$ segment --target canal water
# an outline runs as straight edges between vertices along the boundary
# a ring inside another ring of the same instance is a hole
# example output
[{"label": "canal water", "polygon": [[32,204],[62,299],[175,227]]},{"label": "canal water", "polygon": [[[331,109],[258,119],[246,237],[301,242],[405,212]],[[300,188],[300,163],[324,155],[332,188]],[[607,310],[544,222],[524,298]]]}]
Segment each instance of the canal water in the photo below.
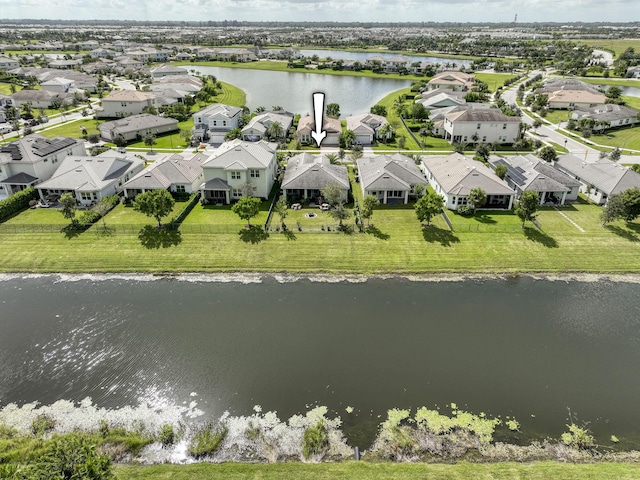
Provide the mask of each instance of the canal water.
[{"label": "canal water", "polygon": [[0,277],[0,406],[37,401],[46,405],[61,399],[77,401],[90,396],[99,407],[113,408],[145,402],[157,406],[195,401],[208,417],[216,418],[226,411],[237,415],[250,414],[256,404],[285,418],[316,405],[327,405],[331,415],[341,415],[349,441],[366,447],[388,408],[445,407],[453,402],[468,411],[518,419],[528,437],[558,437],[565,428],[570,410],[573,419],[588,423],[598,439],[605,442],[613,433],[629,447],[640,448],[640,372],[640,284],[617,281],[551,281],[527,277],[426,281],[391,278],[322,281],[254,276],[232,281],[202,277],[171,278],[135,277],[67,277],[44,275]]}]

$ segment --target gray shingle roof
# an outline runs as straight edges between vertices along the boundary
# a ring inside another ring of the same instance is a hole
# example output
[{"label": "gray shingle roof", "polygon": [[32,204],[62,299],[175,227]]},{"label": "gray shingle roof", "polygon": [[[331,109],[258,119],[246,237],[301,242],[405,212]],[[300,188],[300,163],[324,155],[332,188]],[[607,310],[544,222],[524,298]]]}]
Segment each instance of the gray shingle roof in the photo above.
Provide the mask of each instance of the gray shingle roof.
[{"label": "gray shingle roof", "polygon": [[241,170],[251,168],[267,168],[274,160],[277,144],[263,141],[255,142],[244,142],[237,139],[232,141],[223,143],[213,154],[210,158],[203,163],[203,167],[233,169]]},{"label": "gray shingle roof", "polygon": [[371,158],[361,158],[357,160],[360,179],[363,189],[370,190],[401,190],[405,191],[410,189],[412,185],[419,184],[426,185],[427,182],[422,173],[415,163],[413,159],[400,154],[395,154],[391,156],[382,155]]},{"label": "gray shingle roof", "polygon": [[139,114],[104,123],[99,126],[99,131],[113,131],[116,135],[119,133],[125,133],[134,132],[146,129],[152,129],[160,127],[174,126],[177,131],[178,127],[178,122],[176,119],[168,117],[161,117],[150,114]]},{"label": "gray shingle roof", "polygon": [[490,169],[480,162],[472,160],[459,153],[455,153],[447,156],[429,156],[423,157],[423,164],[433,175],[438,183],[447,194],[466,195],[474,188],[481,188],[489,195],[511,195],[515,193],[507,184],[493,173]]},{"label": "gray shingle roof", "polygon": [[605,159],[599,159],[598,161],[590,163],[586,162],[572,154],[568,153],[561,156],[556,160],[556,165],[560,168],[579,178],[584,182],[588,184],[592,184],[597,188],[608,195],[620,193],[630,188],[636,187],[640,188],[640,175],[632,170]]},{"label": "gray shingle roof", "polygon": [[286,168],[284,178],[282,184],[282,189],[322,189],[332,183],[337,183],[346,190],[350,189],[347,168],[341,165],[332,165],[326,157],[322,156],[315,157],[307,153],[303,153],[290,158]]},{"label": "gray shingle roof", "polygon": [[[554,168],[534,155],[529,155],[501,156],[493,156],[488,160],[491,164],[495,165],[499,163],[503,163],[516,170],[515,177],[510,179],[521,191],[552,192],[570,191],[571,186],[579,186],[579,182]],[[507,172],[507,176],[511,177],[510,172]]]},{"label": "gray shingle roof", "polygon": [[174,184],[192,184],[202,173],[202,166],[196,157],[186,158],[177,154],[172,155],[168,155],[161,159],[154,162],[127,182],[122,185],[122,189],[165,189]]}]

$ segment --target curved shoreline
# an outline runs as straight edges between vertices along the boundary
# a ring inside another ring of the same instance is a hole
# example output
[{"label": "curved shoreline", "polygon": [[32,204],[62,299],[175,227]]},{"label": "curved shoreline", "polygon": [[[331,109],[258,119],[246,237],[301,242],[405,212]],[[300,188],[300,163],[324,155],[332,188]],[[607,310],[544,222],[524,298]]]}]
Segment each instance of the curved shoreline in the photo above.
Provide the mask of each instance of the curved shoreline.
[{"label": "curved shoreline", "polygon": [[594,273],[556,273],[534,272],[530,273],[460,274],[437,273],[429,274],[337,274],[276,273],[258,272],[210,273],[185,272],[173,273],[60,273],[0,273],[0,282],[22,279],[53,278],[57,282],[96,281],[119,280],[145,282],[168,280],[193,283],[236,283],[249,284],[274,282],[282,284],[303,281],[315,283],[365,283],[371,280],[400,280],[419,283],[429,283],[500,280],[513,282],[522,279],[529,279],[537,281],[594,283],[601,282],[640,284],[640,273],[618,274]]}]

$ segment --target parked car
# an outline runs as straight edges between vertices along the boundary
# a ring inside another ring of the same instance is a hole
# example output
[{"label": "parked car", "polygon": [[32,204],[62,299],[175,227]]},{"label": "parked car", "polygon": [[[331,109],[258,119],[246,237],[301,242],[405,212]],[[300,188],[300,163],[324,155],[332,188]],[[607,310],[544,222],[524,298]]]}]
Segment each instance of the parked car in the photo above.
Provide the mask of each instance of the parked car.
[{"label": "parked car", "polygon": [[13,130],[11,126],[7,124],[0,124],[0,134],[4,134],[12,132]]},{"label": "parked car", "polygon": [[27,127],[32,127],[38,125],[39,123],[37,119],[29,119],[24,121],[24,125]]}]

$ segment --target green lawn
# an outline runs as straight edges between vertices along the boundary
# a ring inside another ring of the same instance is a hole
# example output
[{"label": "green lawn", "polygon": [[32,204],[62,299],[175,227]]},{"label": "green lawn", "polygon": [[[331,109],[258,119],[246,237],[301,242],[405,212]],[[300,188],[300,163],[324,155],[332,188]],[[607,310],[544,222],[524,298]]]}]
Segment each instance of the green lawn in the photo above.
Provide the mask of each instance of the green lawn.
[{"label": "green lawn", "polygon": [[549,110],[547,114],[541,118],[555,124],[569,120],[571,117],[571,111],[565,110]]},{"label": "green lawn", "polygon": [[[411,89],[408,87],[392,92],[376,103],[387,108],[387,120],[392,127],[395,133],[395,140],[387,145],[381,144],[376,148],[393,149],[397,150],[397,138],[401,135],[405,137],[405,149],[412,150],[418,150],[422,148],[414,141],[409,132],[403,125],[397,113],[394,111],[393,106],[397,98],[406,94],[411,94]],[[404,102],[409,106],[410,101]]]},{"label": "green lawn", "polygon": [[64,218],[60,210],[52,208],[35,208],[33,209],[28,209],[13,217],[3,222],[3,224],[10,225],[59,225],[63,226],[69,224],[69,220]]},{"label": "green lawn", "polygon": [[[9,83],[0,82],[0,94],[7,95],[11,95],[12,93],[11,88],[11,84]],[[23,87],[19,85],[15,85],[15,90],[16,92],[21,91]]]},{"label": "green lawn", "polygon": [[[199,202],[189,214],[186,218],[183,223],[185,231],[194,232],[204,231],[205,233],[210,231],[215,232],[220,231],[234,233],[244,226],[247,222],[239,218],[238,215],[231,210],[231,205],[223,205],[219,206],[211,205],[202,206]],[[259,215],[251,219],[250,224],[263,226],[266,221],[270,203],[268,200],[261,203]],[[198,226],[207,227],[199,230]]]},{"label": "green lawn", "polygon": [[617,56],[624,52],[629,47],[633,47],[637,53],[640,49],[640,39],[632,39],[626,38],[624,39],[582,39],[578,40],[578,43],[586,44],[598,49],[613,52]]},{"label": "green lawn", "polygon": [[38,133],[43,136],[50,138],[61,136],[76,138],[82,138],[82,131],[80,127],[83,126],[86,128],[88,135],[95,134],[100,134],[96,126],[104,122],[103,121],[85,118],[78,120],[42,130],[38,130]]},{"label": "green lawn", "polygon": [[118,477],[123,480],[164,479],[184,480],[216,479],[307,480],[330,479],[353,480],[351,479],[384,480],[425,479],[434,480],[508,480],[516,479],[539,480],[628,480],[640,478],[640,465],[620,463],[575,464],[556,462],[474,464],[466,462],[451,464],[351,462],[324,464],[284,463],[263,465],[228,463],[219,464],[201,463],[189,465],[119,466],[115,470]]},{"label": "green lawn", "polygon": [[517,76],[510,73],[474,73],[475,77],[479,80],[483,81],[488,85],[489,89],[492,93],[496,91],[498,87],[502,87],[505,81],[512,78],[516,78]]},{"label": "green lawn", "polygon": [[[119,204],[105,216],[105,221],[107,225],[115,226],[120,225],[127,225],[142,226],[156,223],[155,219],[134,210],[132,205]],[[171,213],[162,219],[163,222],[169,220],[181,212],[185,207],[187,202],[175,202],[175,205]]]},{"label": "green lawn", "polygon": [[592,135],[589,140],[598,144],[628,149],[640,150],[640,126],[632,128],[624,128],[608,130],[604,134]]}]

